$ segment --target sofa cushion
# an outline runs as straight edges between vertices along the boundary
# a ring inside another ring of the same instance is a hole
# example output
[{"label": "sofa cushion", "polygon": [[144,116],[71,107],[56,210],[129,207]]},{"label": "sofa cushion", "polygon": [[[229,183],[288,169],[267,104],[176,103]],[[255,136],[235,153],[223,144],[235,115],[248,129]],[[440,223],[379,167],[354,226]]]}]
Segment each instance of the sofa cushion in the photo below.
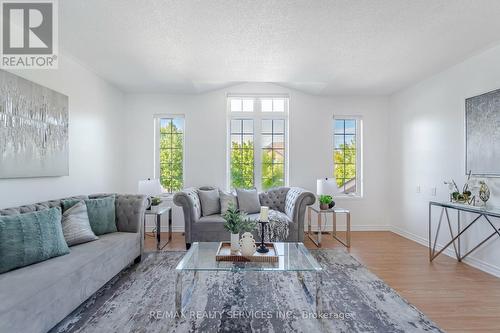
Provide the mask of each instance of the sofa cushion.
[{"label": "sofa cushion", "polygon": [[51,208],[45,210],[28,213],[0,217],[0,273],[4,273],[13,269],[25,266],[69,253],[69,249],[64,239],[61,224],[61,212],[59,208]]},{"label": "sofa cushion", "polygon": [[212,189],[206,190],[198,189],[198,195],[201,203],[202,215],[207,216],[220,213],[221,211],[221,206],[219,194],[219,189]]},{"label": "sofa cushion", "polygon": [[258,193],[256,189],[249,189],[251,190],[243,189],[236,189],[237,194],[238,206],[240,211],[244,212],[248,214],[259,213],[261,205],[260,204],[259,197]]},{"label": "sofa cushion", "polygon": [[205,216],[201,217],[196,223],[204,223],[211,222],[224,223],[225,221],[223,217],[219,214],[212,214],[214,215]]},{"label": "sofa cushion", "polygon": [[225,221],[220,214],[213,214],[215,215],[206,216],[202,217],[194,223],[194,227],[198,232],[207,233],[214,233],[212,232],[220,233],[224,235],[229,233],[222,227]]},{"label": "sofa cushion", "polygon": [[238,208],[237,198],[234,194],[225,192],[223,191],[219,191],[220,200],[221,208],[221,215],[224,215],[231,204]]},{"label": "sofa cushion", "polygon": [[87,207],[84,201],[80,201],[65,211],[62,215],[62,228],[64,237],[68,246],[71,246],[91,241],[98,239],[98,238],[93,232],[90,225],[87,209]]},{"label": "sofa cushion", "polygon": [[15,270],[0,275],[0,294],[2,298],[0,305],[0,332],[47,332],[113,277],[140,255],[141,233],[116,232],[104,235],[95,241],[73,246],[69,254]]}]

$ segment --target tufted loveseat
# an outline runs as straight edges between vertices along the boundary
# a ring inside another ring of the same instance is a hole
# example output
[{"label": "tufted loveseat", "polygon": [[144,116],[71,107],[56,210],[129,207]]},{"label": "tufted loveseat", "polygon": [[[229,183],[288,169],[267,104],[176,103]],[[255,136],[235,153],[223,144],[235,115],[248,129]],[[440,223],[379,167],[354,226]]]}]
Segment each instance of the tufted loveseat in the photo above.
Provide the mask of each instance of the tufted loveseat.
[{"label": "tufted loveseat", "polygon": [[[70,247],[70,253],[31,265],[0,274],[0,332],[47,332],[123,269],[133,262],[139,261],[143,250],[143,223],[144,215],[147,204],[147,197],[139,195],[115,195],[115,203],[116,223],[118,232],[100,235],[98,240]],[[63,199],[0,210],[0,215],[11,215],[42,210],[54,207],[61,207]],[[71,199],[82,199],[102,197],[110,194],[100,194],[96,195],[71,197]]]},{"label": "tufted loveseat", "polygon": [[[185,227],[185,233],[186,245],[189,249],[190,244],[194,242],[213,241],[224,241],[229,240],[230,236],[223,226],[224,220],[220,214],[206,216],[202,216],[201,205],[197,188],[188,188],[175,194],[173,199],[175,204],[183,208]],[[295,187],[281,187],[271,189],[267,191],[259,193],[259,198],[261,206],[267,206],[288,221],[289,229],[288,238],[283,241],[294,242],[302,242],[304,238],[304,218],[306,207],[313,204],[316,200],[314,194],[301,188]],[[258,214],[251,214],[247,217],[254,219],[258,219]]]}]

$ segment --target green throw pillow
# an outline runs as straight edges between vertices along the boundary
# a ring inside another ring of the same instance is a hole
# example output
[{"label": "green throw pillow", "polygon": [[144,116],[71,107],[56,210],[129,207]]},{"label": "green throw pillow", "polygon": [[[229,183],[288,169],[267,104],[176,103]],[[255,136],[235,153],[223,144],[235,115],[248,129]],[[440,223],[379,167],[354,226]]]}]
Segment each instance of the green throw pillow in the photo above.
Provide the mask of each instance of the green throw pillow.
[{"label": "green throw pillow", "polygon": [[108,233],[116,232],[117,230],[115,219],[115,196],[110,196],[108,197],[99,198],[93,199],[89,199],[85,200],[86,205],[90,224],[93,232],[97,236]]},{"label": "green throw pillow", "polygon": [[59,208],[50,208],[45,210],[22,214],[0,216],[0,274],[5,272],[49,259],[53,257],[64,255],[70,252],[63,235],[61,223],[61,212]]},{"label": "green throw pillow", "polygon": [[67,200],[63,200],[62,203],[63,213],[67,211],[69,209],[75,205],[79,202],[83,202],[85,200],[81,199],[65,199]]}]

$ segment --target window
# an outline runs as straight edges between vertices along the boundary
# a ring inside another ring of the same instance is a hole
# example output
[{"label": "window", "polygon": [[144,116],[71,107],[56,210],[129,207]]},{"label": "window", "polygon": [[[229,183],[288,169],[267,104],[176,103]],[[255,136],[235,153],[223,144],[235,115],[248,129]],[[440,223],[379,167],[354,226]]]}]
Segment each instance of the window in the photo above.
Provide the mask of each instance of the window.
[{"label": "window", "polygon": [[231,147],[230,151],[231,175],[232,183],[235,188],[252,188],[254,184],[254,123],[253,119],[231,119]]},{"label": "window", "polygon": [[229,172],[228,183],[230,188],[251,188],[255,187],[262,190],[266,190],[273,187],[284,186],[287,182],[287,144],[288,110],[288,98],[283,96],[256,96],[248,97],[232,96],[228,98],[229,130],[229,154],[228,158]]},{"label": "window", "polygon": [[361,121],[359,118],[351,117],[338,117],[333,120],[334,144],[333,158],[334,160],[334,175],[340,193],[348,195],[361,195],[361,141],[360,129]]},{"label": "window", "polygon": [[273,187],[283,186],[285,184],[284,180],[285,168],[285,123],[284,119],[263,119],[262,122],[261,138],[262,148],[262,175],[261,180],[263,189],[266,190]]},{"label": "window", "polygon": [[180,116],[164,116],[156,118],[157,128],[157,148],[158,146],[156,175],[159,175],[160,183],[167,192],[172,193],[182,189],[184,182],[184,122],[184,117]]}]

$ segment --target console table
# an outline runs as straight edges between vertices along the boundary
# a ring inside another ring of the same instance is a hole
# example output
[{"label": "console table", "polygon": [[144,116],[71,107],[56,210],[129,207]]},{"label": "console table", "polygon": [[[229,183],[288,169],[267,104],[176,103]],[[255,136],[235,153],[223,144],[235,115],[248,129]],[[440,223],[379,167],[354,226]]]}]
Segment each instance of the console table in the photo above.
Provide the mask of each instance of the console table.
[{"label": "console table", "polygon": [[[429,204],[429,258],[431,262],[434,259],[439,255],[447,248],[451,245],[453,245],[457,260],[461,261],[494,236],[496,235],[500,236],[500,228],[496,228],[489,218],[500,218],[500,210],[490,209],[463,204],[448,202],[439,202],[431,201]],[[464,254],[462,255],[460,238],[469,228],[480,220],[486,221],[491,226],[494,231],[482,240],[475,246]],[[436,246],[443,219],[445,216],[451,238],[451,239],[443,248],[436,252]],[[433,207],[441,208],[439,220],[433,242],[432,227],[432,217]],[[470,213],[475,215],[471,222],[469,223],[462,229],[461,213],[464,212]],[[449,210],[456,211],[456,233],[455,235],[450,216]]]}]

